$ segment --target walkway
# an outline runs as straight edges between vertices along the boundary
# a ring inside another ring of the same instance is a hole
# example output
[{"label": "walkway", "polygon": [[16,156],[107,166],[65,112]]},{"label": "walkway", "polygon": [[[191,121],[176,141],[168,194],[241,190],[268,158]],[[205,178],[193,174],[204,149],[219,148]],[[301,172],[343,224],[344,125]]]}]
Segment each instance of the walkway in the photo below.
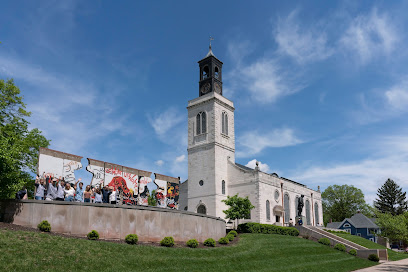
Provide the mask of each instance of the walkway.
[{"label": "walkway", "polygon": [[408,259],[404,259],[402,260],[385,262],[376,266],[371,267],[353,271],[356,272],[407,272],[408,270]]}]

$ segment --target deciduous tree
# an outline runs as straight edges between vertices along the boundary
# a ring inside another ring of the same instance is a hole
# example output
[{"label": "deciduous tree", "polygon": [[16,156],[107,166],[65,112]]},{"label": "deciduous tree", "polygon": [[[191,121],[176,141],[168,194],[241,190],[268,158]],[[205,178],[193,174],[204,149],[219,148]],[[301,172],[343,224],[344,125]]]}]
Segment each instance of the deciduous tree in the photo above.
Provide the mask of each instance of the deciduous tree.
[{"label": "deciduous tree", "polygon": [[398,215],[392,215],[391,213],[387,213],[377,212],[377,218],[375,223],[380,227],[381,231],[380,236],[389,238],[392,241],[396,241],[401,240],[408,243],[408,212]]},{"label": "deciduous tree", "polygon": [[368,215],[371,213],[369,207],[365,201],[363,192],[359,189],[351,185],[330,185],[322,194],[324,221],[325,225],[331,219],[334,221],[341,221],[354,215],[357,211],[361,211],[363,214]]},{"label": "deciduous tree", "polygon": [[20,89],[14,85],[13,79],[6,81],[0,79],[0,198],[11,198],[24,184],[29,190],[33,188],[33,179],[29,171],[36,172],[36,168],[38,159],[38,153],[39,147],[48,147],[49,141],[41,133],[37,128],[30,130],[28,128],[29,123],[26,119],[30,116],[30,112],[26,111],[26,106],[20,93]]},{"label": "deciduous tree", "polygon": [[226,210],[222,211],[226,214],[226,218],[233,219],[231,220],[236,220],[250,218],[250,213],[251,209],[256,208],[251,203],[248,197],[248,196],[244,198],[242,197],[238,197],[238,194],[237,194],[233,196],[227,196],[227,199],[221,201],[230,207]]},{"label": "deciduous tree", "polygon": [[387,179],[387,180],[377,192],[378,199],[374,203],[375,207],[381,212],[385,213],[388,212],[394,215],[398,215],[404,213],[407,209],[406,192],[402,192],[402,188],[396,183],[391,179]]}]

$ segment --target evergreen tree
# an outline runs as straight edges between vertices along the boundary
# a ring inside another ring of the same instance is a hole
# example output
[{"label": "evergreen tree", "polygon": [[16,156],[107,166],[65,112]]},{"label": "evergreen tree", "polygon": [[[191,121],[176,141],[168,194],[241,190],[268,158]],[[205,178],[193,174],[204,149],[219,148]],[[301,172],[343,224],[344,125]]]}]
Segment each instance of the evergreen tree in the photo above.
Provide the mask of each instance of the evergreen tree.
[{"label": "evergreen tree", "polygon": [[381,212],[385,213],[387,212],[393,215],[399,215],[404,213],[407,209],[406,192],[402,192],[402,188],[401,188],[391,179],[387,179],[387,180],[382,187],[378,189],[377,193],[378,199],[374,202],[374,206]]}]

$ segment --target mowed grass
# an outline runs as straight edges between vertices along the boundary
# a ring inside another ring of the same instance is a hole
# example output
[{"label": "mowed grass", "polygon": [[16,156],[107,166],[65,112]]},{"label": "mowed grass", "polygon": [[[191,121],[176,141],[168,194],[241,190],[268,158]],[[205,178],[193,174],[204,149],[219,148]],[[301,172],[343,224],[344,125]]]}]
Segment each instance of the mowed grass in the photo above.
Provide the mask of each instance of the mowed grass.
[{"label": "mowed grass", "polygon": [[408,258],[408,254],[397,252],[396,252],[381,245],[373,242],[369,240],[362,237],[357,236],[346,233],[332,233],[334,234],[360,245],[361,245],[369,249],[387,249],[388,255],[390,261],[395,261],[403,259]]},{"label": "mowed grass", "polygon": [[376,263],[354,257],[350,255],[302,238],[278,235],[252,234],[241,234],[239,243],[232,246],[203,249],[177,248],[171,248],[137,245],[136,246],[99,241],[91,241],[80,239],[59,237],[41,233],[18,231],[0,230],[0,271],[75,271],[79,270],[98,271],[298,271],[349,271],[374,265]]}]

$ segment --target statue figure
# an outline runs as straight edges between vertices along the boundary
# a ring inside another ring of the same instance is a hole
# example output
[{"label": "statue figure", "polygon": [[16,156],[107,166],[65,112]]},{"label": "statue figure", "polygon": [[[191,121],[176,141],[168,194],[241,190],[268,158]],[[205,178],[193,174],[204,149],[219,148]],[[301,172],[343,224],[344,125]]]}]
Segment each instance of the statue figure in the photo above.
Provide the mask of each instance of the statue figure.
[{"label": "statue figure", "polygon": [[304,200],[303,202],[304,195],[300,195],[302,196],[298,199],[298,216],[302,216],[302,212],[304,205]]}]

